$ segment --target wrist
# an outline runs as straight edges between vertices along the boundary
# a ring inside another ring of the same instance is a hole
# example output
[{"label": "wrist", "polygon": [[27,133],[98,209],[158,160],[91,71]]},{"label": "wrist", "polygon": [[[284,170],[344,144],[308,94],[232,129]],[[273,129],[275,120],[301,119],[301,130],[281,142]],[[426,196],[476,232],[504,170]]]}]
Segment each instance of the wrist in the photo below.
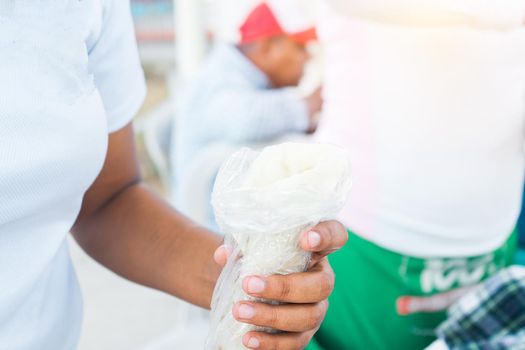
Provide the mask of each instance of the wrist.
[{"label": "wrist", "polygon": [[185,300],[195,305],[209,309],[214,288],[221,271],[221,267],[214,261],[214,254],[217,248],[221,246],[223,238],[214,233],[193,223],[187,222],[186,228],[174,235],[176,238],[169,245],[162,273],[169,286],[168,293],[174,296]]}]

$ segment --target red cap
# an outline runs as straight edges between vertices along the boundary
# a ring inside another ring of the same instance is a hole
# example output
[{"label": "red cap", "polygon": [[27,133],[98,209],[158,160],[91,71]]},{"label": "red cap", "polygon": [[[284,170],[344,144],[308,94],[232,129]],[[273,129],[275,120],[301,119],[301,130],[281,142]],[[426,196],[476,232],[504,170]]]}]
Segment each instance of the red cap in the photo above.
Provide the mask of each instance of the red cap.
[{"label": "red cap", "polygon": [[283,18],[280,23],[275,14],[272,10],[267,2],[263,2],[253,9],[240,28],[241,39],[239,44],[246,44],[256,40],[275,36],[284,35],[289,37],[293,40],[301,43],[305,43],[317,39],[315,27],[311,26],[301,28],[296,26],[296,28],[285,30],[282,26],[286,24],[286,18]]}]

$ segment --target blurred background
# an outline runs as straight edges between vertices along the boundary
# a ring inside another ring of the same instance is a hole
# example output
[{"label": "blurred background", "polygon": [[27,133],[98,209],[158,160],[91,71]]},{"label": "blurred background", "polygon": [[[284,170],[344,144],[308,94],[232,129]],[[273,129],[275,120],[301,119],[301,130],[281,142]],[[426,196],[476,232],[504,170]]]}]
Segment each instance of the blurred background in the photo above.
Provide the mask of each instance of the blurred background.
[{"label": "blurred background", "polygon": [[[135,120],[135,130],[143,177],[154,189],[172,203],[176,202],[173,186],[173,174],[170,170],[171,158],[170,149],[178,101],[199,69],[214,43],[219,42],[232,43],[238,40],[238,26],[258,0],[130,0],[140,55],[147,79],[148,93],[145,103]],[[84,296],[84,324],[79,350],[106,349],[142,349],[146,350],[202,348],[207,330],[206,313],[196,308],[188,306],[172,297],[131,283],[104,269],[89,257],[71,240],[72,254]],[[320,56],[316,47],[310,47],[314,58],[308,65],[306,74],[299,88],[305,95],[320,82]],[[206,226],[207,222],[207,191],[205,187],[201,197],[196,203],[192,203],[185,213]],[[305,8],[313,5],[304,1]],[[207,182],[209,177],[197,181]]]}]

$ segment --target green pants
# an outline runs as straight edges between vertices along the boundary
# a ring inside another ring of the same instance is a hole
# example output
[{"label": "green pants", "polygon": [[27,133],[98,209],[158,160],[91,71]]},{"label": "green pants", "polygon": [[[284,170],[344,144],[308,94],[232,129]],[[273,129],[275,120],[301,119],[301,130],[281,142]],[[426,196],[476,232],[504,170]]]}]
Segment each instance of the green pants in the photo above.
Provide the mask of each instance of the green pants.
[{"label": "green pants", "polygon": [[511,263],[516,250],[516,233],[512,234],[503,246],[491,253],[480,256],[461,258],[443,258],[423,259],[401,255],[380,247],[350,232],[348,244],[341,250],[329,258],[336,275],[336,287],[330,298],[330,305],[325,321],[307,350],[422,350],[435,339],[433,330],[445,319],[448,306],[475,285]]}]

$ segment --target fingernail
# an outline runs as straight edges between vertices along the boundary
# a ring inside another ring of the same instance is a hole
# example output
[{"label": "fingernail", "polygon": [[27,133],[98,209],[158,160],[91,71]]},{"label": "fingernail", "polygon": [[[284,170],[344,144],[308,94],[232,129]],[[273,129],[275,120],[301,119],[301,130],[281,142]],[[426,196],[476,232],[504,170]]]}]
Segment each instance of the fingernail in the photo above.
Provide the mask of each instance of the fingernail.
[{"label": "fingernail", "polygon": [[255,312],[254,308],[250,306],[245,304],[241,304],[238,309],[238,314],[239,318],[244,319],[250,319],[254,317],[255,313]]},{"label": "fingernail", "polygon": [[260,343],[258,339],[254,337],[251,337],[248,341],[247,346],[250,348],[254,349],[259,347],[260,345]]},{"label": "fingernail", "polygon": [[214,259],[216,262],[220,262],[222,258],[222,250],[220,250],[224,247],[223,246],[219,247],[219,248],[215,250],[214,255]]},{"label": "fingernail", "polygon": [[321,238],[320,234],[314,231],[310,231],[308,234],[308,242],[311,248],[315,248],[316,247],[320,244],[321,240]]},{"label": "fingernail", "polygon": [[257,294],[258,293],[262,293],[265,289],[266,287],[266,283],[261,278],[255,277],[250,277],[248,281],[247,288],[249,293],[253,293]]}]

